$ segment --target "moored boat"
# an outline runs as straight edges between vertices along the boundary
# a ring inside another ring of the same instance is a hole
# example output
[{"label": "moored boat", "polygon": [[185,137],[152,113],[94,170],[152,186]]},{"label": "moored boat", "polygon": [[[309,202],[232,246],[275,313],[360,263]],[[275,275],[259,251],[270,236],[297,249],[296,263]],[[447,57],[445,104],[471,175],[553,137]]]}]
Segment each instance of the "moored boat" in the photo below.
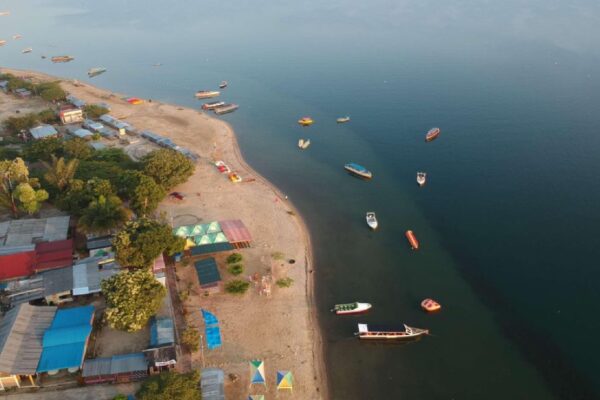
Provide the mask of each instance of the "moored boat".
[{"label": "moored boat", "polygon": [[336,119],[336,122],[339,123],[345,123],[350,121],[350,117],[348,116],[344,116],[346,117],[341,117]]},{"label": "moored boat", "polygon": [[302,143],[301,149],[303,149],[303,150],[308,148],[309,147],[311,143],[310,139],[306,139],[303,144]]},{"label": "moored boat", "polygon": [[369,227],[374,230],[378,228],[378,223],[375,212],[367,212],[366,215],[366,220]]},{"label": "moored boat", "polygon": [[223,81],[219,84],[219,88],[222,89],[226,88],[228,86],[228,82],[227,81]]},{"label": "moored boat", "polygon": [[23,54],[30,53],[32,52],[32,48],[25,48],[27,49],[23,49],[22,52]]},{"label": "moored boat", "polygon": [[235,104],[224,104],[213,109],[214,113],[218,115],[229,113],[236,111],[239,107],[239,105]]},{"label": "moored boat", "polygon": [[196,92],[195,97],[199,99],[203,99],[216,97],[220,95],[220,92],[218,91],[211,91],[205,90],[201,90]]},{"label": "moored boat", "polygon": [[405,324],[401,327],[388,327],[364,324],[358,324],[358,332],[354,334],[361,339],[368,340],[380,340],[405,341],[414,340],[429,334],[429,330],[411,327]]},{"label": "moored boat", "polygon": [[412,231],[413,230],[408,230],[405,234],[408,240],[410,245],[413,250],[417,250],[419,247],[419,243],[416,237]]},{"label": "moored boat", "polygon": [[6,44],[6,40],[0,40],[0,46],[4,46]]},{"label": "moored boat", "polygon": [[416,180],[419,185],[420,186],[424,186],[426,182],[426,173],[424,172],[417,172]]},{"label": "moored boat", "polygon": [[302,117],[299,121],[298,119],[298,123],[303,126],[309,126],[313,124],[314,122],[312,118],[308,117]]},{"label": "moored boat", "polygon": [[14,40],[18,40],[22,38],[22,35],[18,34],[16,34],[12,36],[13,41]]},{"label": "moored boat", "polygon": [[422,309],[427,312],[436,312],[441,310],[441,305],[433,299],[427,298],[422,301],[421,304]]},{"label": "moored boat", "polygon": [[0,11],[0,16],[8,16],[10,15],[10,11],[2,11],[1,13]]},{"label": "moored boat", "polygon": [[344,167],[348,172],[362,178],[371,179],[372,177],[372,173],[364,167],[358,164],[354,163],[349,163],[344,166]]},{"label": "moored boat", "polygon": [[336,304],[331,311],[336,313],[338,315],[348,315],[365,313],[372,308],[372,305],[368,303],[353,302],[353,303],[340,304]]},{"label": "moored boat", "polygon": [[218,107],[222,106],[226,104],[224,101],[214,101],[216,102],[212,102],[206,103],[202,105],[202,109],[207,110],[211,110]]},{"label": "moored boat", "polygon": [[436,127],[432,128],[427,132],[425,140],[427,141],[425,142],[429,142],[437,138],[441,132],[440,128],[439,128]]},{"label": "moored boat", "polygon": [[298,144],[298,146],[301,150],[303,147],[304,143],[304,139],[300,138],[302,139],[299,139]]},{"label": "moored boat", "polygon": [[237,173],[233,172],[229,174],[229,180],[234,183],[237,183],[242,182],[242,179]]},{"label": "moored boat", "polygon": [[70,56],[55,56],[51,58],[51,61],[55,63],[65,63],[74,60],[74,57]]},{"label": "moored boat", "polygon": [[102,67],[96,67],[88,70],[88,77],[91,78],[92,78],[101,74],[107,71],[107,69]]}]

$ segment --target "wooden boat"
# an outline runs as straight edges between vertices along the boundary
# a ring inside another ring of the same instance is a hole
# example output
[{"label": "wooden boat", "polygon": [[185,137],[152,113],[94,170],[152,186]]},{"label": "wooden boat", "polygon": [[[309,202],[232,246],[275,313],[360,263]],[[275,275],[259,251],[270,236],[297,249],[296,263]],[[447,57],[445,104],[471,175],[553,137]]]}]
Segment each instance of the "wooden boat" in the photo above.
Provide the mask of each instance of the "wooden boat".
[{"label": "wooden boat", "polygon": [[218,91],[213,91],[201,90],[196,92],[195,97],[199,99],[203,99],[216,97],[220,95],[220,92]]},{"label": "wooden boat", "polygon": [[336,122],[339,123],[345,123],[350,121],[350,117],[348,116],[344,116],[346,117],[341,117],[336,119]]},{"label": "wooden boat", "polygon": [[372,177],[372,173],[364,167],[355,163],[349,163],[344,166],[344,167],[347,171],[354,175],[362,178],[371,179]]},{"label": "wooden boat", "polygon": [[429,298],[422,300],[421,305],[422,309],[427,312],[436,312],[441,310],[441,305],[434,300]]},{"label": "wooden boat", "polygon": [[368,312],[368,310],[372,308],[372,305],[368,303],[353,302],[353,303],[340,304],[336,304],[331,311],[336,313],[338,315],[345,315],[360,314]]},{"label": "wooden boat", "polygon": [[206,103],[202,105],[202,109],[207,110],[211,110],[218,107],[222,106],[226,104],[224,101],[214,101],[216,102],[212,102]]},{"label": "wooden boat", "polygon": [[358,324],[358,331],[355,335],[364,340],[379,340],[402,341],[416,340],[421,337],[429,334],[429,330],[411,327],[403,323],[403,327],[387,327],[363,324]]},{"label": "wooden boat", "polygon": [[107,71],[107,69],[102,67],[96,67],[88,70],[88,77],[91,78],[92,78],[101,74]]},{"label": "wooden boat", "polygon": [[220,172],[229,174],[231,171],[229,167],[223,161],[219,160],[215,162],[215,165],[219,171]]},{"label": "wooden boat", "polygon": [[237,173],[233,172],[229,174],[229,180],[234,183],[237,183],[242,182],[242,179]]},{"label": "wooden boat", "polygon": [[409,231],[406,231],[406,236],[412,249],[416,251],[419,247],[419,243],[416,238],[414,234],[411,230],[407,230]]},{"label": "wooden boat", "polygon": [[419,185],[420,186],[424,186],[426,182],[426,173],[424,172],[417,172],[416,180]]},{"label": "wooden boat", "polygon": [[219,88],[222,89],[226,88],[228,86],[228,82],[227,81],[223,81],[219,84]]},{"label": "wooden boat", "polygon": [[18,34],[16,34],[12,36],[13,41],[14,40],[18,40],[22,38],[22,35]]},{"label": "wooden boat", "polygon": [[308,117],[304,117],[299,120],[298,121],[299,124],[303,126],[309,126],[313,124],[314,122],[312,118]]},{"label": "wooden boat", "polygon": [[374,230],[378,228],[378,223],[375,212],[367,212],[366,215],[366,220],[369,227]]},{"label": "wooden boat", "polygon": [[54,63],[65,63],[74,60],[74,57],[70,56],[55,56],[51,58],[51,61]]},{"label": "wooden boat", "polygon": [[6,40],[0,40],[0,46],[4,46],[6,44]]},{"label": "wooden boat", "polygon": [[23,54],[30,53],[32,52],[32,48],[25,48],[27,49],[23,49],[22,52]]},{"label": "wooden boat", "polygon": [[436,127],[432,128],[427,132],[425,140],[427,141],[425,142],[429,142],[437,138],[441,132],[440,128],[439,128]]},{"label": "wooden boat", "polygon": [[218,115],[229,113],[236,111],[239,107],[239,105],[235,104],[224,104],[213,109],[214,113]]},{"label": "wooden boat", "polygon": [[10,15],[10,11],[2,11],[1,13],[0,11],[0,16],[8,16]]}]

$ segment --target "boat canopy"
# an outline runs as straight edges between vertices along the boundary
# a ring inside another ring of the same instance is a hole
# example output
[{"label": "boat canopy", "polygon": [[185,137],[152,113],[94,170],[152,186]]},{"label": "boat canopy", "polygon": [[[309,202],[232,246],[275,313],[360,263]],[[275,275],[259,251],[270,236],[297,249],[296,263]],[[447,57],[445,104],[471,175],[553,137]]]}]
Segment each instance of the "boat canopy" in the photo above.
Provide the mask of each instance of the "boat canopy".
[{"label": "boat canopy", "polygon": [[358,164],[354,163],[349,163],[345,165],[347,166],[358,171],[363,172],[368,172],[368,170],[364,167]]}]

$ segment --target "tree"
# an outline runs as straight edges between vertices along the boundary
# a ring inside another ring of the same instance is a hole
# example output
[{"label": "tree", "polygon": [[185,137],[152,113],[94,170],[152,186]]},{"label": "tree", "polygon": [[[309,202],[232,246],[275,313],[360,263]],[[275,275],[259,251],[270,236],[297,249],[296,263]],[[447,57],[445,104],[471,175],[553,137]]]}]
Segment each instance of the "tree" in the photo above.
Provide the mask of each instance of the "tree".
[{"label": "tree", "polygon": [[182,251],[185,244],[185,239],[173,235],[171,228],[166,224],[159,221],[143,217],[134,221],[130,221],[126,223],[124,229],[117,234],[113,242],[116,253],[116,259],[123,267],[136,267],[140,268],[150,266],[155,259],[164,252],[171,254]]},{"label": "tree", "polygon": [[15,116],[7,118],[4,123],[4,127],[9,133],[14,134],[19,134],[23,130],[28,130],[32,128],[38,124],[39,120],[38,115],[34,113],[29,113],[22,116],[16,117]]},{"label": "tree", "polygon": [[122,202],[116,195],[111,195],[107,196],[101,195],[92,201],[87,208],[83,210],[79,223],[79,228],[88,233],[106,233],[123,225],[129,216],[127,210],[123,207]]},{"label": "tree", "polygon": [[78,217],[83,215],[84,211],[89,207],[90,203],[101,196],[107,197],[114,196],[114,193],[111,184],[108,180],[94,178],[85,182],[79,179],[72,180],[67,191],[59,194],[54,204],[60,209]]},{"label": "tree", "polygon": [[93,153],[93,149],[89,146],[87,141],[83,139],[79,138],[75,138],[63,142],[63,149],[66,156],[70,158],[76,158],[80,160],[86,160],[92,157]]},{"label": "tree", "polygon": [[150,153],[142,160],[145,174],[153,178],[160,185],[167,190],[175,186],[184,182],[193,174],[195,167],[193,163],[181,153],[168,149],[161,149]]},{"label": "tree", "polygon": [[250,284],[246,281],[240,280],[233,280],[228,282],[227,282],[225,286],[225,291],[229,293],[236,294],[244,294],[248,289]]},{"label": "tree", "polygon": [[109,114],[109,110],[107,108],[97,105],[87,105],[85,106],[84,106],[83,110],[87,118],[94,119],[96,119],[105,114]]},{"label": "tree", "polygon": [[32,141],[27,144],[24,149],[23,154],[25,159],[32,162],[36,162],[41,160],[48,161],[50,160],[52,155],[61,156],[63,152],[63,145],[62,140],[55,138],[47,138],[45,139]]},{"label": "tree", "polygon": [[137,270],[132,272],[126,271],[121,272],[101,282],[102,292],[106,299],[106,303],[107,307],[105,317],[112,328],[129,332],[137,331],[143,328],[151,317],[155,315],[161,305],[162,301],[166,294],[166,290],[164,286],[154,278],[151,272],[144,270]]},{"label": "tree", "polygon": [[58,158],[52,154],[52,165],[45,164],[48,170],[44,175],[45,180],[50,184],[56,187],[61,191],[63,191],[69,186],[73,179],[78,166],[79,160],[73,159],[65,162],[64,157]]},{"label": "tree", "polygon": [[0,161],[0,207],[10,210],[16,219],[19,215],[19,211],[23,211],[29,214],[37,212],[41,206],[41,203],[48,198],[48,193],[44,190],[39,188],[39,181],[34,178],[29,178],[29,171],[23,160],[19,157],[13,160]]},{"label": "tree", "polygon": [[154,181],[154,179],[138,171],[127,171],[118,178],[118,192],[122,194],[129,199],[129,206],[136,214],[142,216],[152,212],[156,209],[161,200],[165,197],[166,193],[164,189]]},{"label": "tree", "polygon": [[48,82],[46,83],[42,83],[38,85],[35,89],[39,94],[41,98],[47,101],[53,102],[65,99],[66,97],[66,93],[60,86],[59,82]]},{"label": "tree", "polygon": [[59,122],[59,119],[57,114],[54,110],[50,109],[47,109],[42,111],[37,114],[37,118],[39,122],[47,124],[54,124]]},{"label": "tree", "polygon": [[200,342],[200,333],[195,327],[189,326],[183,331],[182,336],[182,343],[192,352],[198,351]]},{"label": "tree", "polygon": [[117,165],[110,162],[87,160],[81,160],[76,174],[76,178],[81,179],[85,181],[96,178],[107,180],[116,185],[120,175],[124,174],[124,170]]},{"label": "tree", "polygon": [[175,372],[165,372],[150,378],[144,381],[140,389],[136,394],[137,400],[201,400],[201,394],[199,387],[200,375],[198,371],[194,371],[186,374],[182,374]]}]

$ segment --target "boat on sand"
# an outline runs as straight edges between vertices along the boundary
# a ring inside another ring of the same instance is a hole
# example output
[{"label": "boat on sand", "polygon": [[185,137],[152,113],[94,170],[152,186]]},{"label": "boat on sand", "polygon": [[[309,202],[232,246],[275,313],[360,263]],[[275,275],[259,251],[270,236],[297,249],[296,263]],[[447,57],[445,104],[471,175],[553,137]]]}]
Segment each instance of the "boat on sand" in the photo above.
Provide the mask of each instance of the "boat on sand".
[{"label": "boat on sand", "polygon": [[353,302],[353,303],[340,304],[336,304],[331,311],[336,313],[338,315],[348,315],[365,313],[372,308],[372,305],[368,303]]},{"label": "boat on sand", "polygon": [[411,327],[405,324],[401,327],[394,327],[363,324],[358,324],[358,331],[355,335],[364,340],[379,340],[402,341],[414,340],[429,334],[429,330]]},{"label": "boat on sand", "polygon": [[416,180],[419,185],[421,187],[425,185],[426,181],[426,173],[424,172],[417,172]]},{"label": "boat on sand", "polygon": [[344,167],[348,172],[354,175],[362,178],[371,179],[372,177],[372,173],[364,167],[358,164],[354,163],[349,163],[344,166]]},{"label": "boat on sand", "polygon": [[378,227],[378,223],[375,212],[367,212],[366,215],[366,220],[369,227],[373,230],[377,229]]}]

